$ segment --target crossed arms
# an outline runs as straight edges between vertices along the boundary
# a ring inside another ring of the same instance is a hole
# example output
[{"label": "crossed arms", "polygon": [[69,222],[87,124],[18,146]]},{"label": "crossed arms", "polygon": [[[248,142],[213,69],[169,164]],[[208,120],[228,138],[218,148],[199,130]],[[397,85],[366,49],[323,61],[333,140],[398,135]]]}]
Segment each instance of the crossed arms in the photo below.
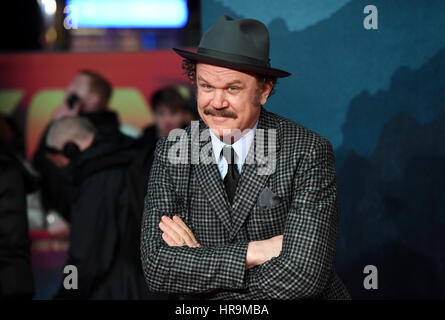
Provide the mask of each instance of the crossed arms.
[{"label": "crossed arms", "polygon": [[[181,246],[185,245],[191,248],[199,247],[200,245],[195,238],[192,232],[179,216],[174,216],[172,219],[167,216],[162,216],[162,220],[159,224],[159,228],[163,231],[162,236],[163,240],[170,246]],[[279,235],[269,239],[260,241],[252,241],[248,243],[246,258],[246,270],[264,263],[274,257],[278,256],[281,250],[283,235]]]},{"label": "crossed arms", "polygon": [[315,297],[323,291],[332,271],[337,230],[336,183],[332,145],[323,138],[317,140],[302,160],[295,175],[294,192],[283,235],[257,242],[243,241],[215,246],[204,246],[199,244],[191,231],[179,217],[170,218],[166,215],[179,212],[173,183],[169,174],[164,139],[159,142],[150,176],[142,224],[141,245],[141,254],[143,270],[150,290],[156,292],[181,293],[204,293],[216,290],[228,290],[241,294],[233,297],[244,299],[293,299]]}]

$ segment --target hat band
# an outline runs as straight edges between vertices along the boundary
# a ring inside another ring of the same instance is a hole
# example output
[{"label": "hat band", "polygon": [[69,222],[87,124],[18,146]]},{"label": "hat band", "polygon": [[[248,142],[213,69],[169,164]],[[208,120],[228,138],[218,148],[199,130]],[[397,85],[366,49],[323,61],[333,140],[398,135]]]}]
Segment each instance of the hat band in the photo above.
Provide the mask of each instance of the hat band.
[{"label": "hat band", "polygon": [[263,60],[261,60],[254,58],[246,56],[228,53],[225,53],[220,51],[199,47],[198,48],[197,53],[210,56],[219,59],[237,63],[253,65],[262,67],[266,68],[270,68],[270,63]]}]

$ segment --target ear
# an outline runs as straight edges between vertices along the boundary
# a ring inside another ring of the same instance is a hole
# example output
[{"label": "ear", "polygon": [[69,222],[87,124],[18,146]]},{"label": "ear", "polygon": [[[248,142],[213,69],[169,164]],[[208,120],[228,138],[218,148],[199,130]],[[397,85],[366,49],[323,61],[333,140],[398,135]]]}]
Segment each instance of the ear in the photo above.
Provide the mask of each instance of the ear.
[{"label": "ear", "polygon": [[97,106],[99,104],[100,100],[100,96],[97,94],[92,94],[90,98],[90,105]]},{"label": "ear", "polygon": [[265,83],[263,89],[263,90],[260,96],[260,103],[261,105],[265,105],[269,96],[269,95],[273,88],[273,84],[269,83]]},{"label": "ear", "polygon": [[47,158],[54,164],[58,167],[61,168],[66,167],[70,162],[70,160],[66,157],[62,155],[56,154],[46,153]]},{"label": "ear", "polygon": [[99,94],[97,94],[93,93],[95,94],[90,94],[88,98],[88,101],[86,101],[86,104],[88,104],[85,109],[86,109],[89,111],[94,111],[99,110],[99,108],[98,106],[100,102],[100,98]]},{"label": "ear", "polygon": [[93,143],[95,136],[95,134],[91,134],[81,140],[75,140],[75,142],[78,146],[81,152],[82,152],[89,148]]}]

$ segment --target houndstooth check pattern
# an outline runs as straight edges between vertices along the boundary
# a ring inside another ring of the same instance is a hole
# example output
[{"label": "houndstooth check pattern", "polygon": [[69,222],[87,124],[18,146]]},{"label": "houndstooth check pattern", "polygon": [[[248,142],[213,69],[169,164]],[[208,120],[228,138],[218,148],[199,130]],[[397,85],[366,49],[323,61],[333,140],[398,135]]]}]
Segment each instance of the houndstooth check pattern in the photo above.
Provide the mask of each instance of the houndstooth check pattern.
[{"label": "houndstooth check pattern", "polygon": [[[334,271],[333,266],[338,224],[336,179],[332,146],[327,139],[287,119],[267,111],[262,107],[257,129],[276,129],[276,171],[268,175],[258,174],[259,163],[255,161],[243,165],[233,205],[229,204],[216,164],[171,164],[168,160],[168,149],[177,142],[162,139],[158,142],[154,163],[151,170],[145,202],[141,239],[141,256],[144,273],[149,288],[155,292],[190,294],[200,293],[205,299],[350,299],[348,292]],[[158,225],[163,214],[170,216],[179,215],[191,229],[201,246],[197,248],[181,247],[170,247],[163,242]],[[245,258],[249,241],[262,240],[284,233],[282,250],[280,255],[261,265],[245,271]],[[257,201],[260,193],[266,186],[282,200],[277,206],[266,209],[259,207]],[[260,147],[254,140],[247,156],[251,157]],[[209,141],[193,141],[202,150]],[[263,153],[267,154],[269,144],[266,137]],[[200,130],[208,128],[201,119]],[[190,160],[191,154],[190,150],[184,157]],[[190,125],[186,130],[190,137]]]}]

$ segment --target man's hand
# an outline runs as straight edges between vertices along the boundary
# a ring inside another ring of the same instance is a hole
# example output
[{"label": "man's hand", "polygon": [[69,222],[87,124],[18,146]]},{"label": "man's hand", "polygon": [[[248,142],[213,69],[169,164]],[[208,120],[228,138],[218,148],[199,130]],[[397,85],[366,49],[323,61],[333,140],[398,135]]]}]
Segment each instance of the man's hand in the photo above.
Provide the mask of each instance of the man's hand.
[{"label": "man's hand", "polygon": [[72,109],[69,108],[68,103],[67,101],[68,97],[66,97],[55,111],[52,116],[52,120],[56,120],[66,116],[75,116],[79,114],[81,106],[81,102],[77,101],[74,105]]},{"label": "man's hand", "polygon": [[182,220],[179,216],[174,216],[172,219],[167,216],[163,216],[162,220],[159,224],[160,229],[163,231],[162,237],[165,242],[170,246],[181,246],[186,245],[189,247],[199,247],[200,245],[196,240],[192,232]]},{"label": "man's hand", "polygon": [[283,235],[279,235],[266,240],[256,241],[249,242],[246,257],[246,269],[248,269],[258,265],[260,265],[279,255],[281,251],[282,247]]}]

